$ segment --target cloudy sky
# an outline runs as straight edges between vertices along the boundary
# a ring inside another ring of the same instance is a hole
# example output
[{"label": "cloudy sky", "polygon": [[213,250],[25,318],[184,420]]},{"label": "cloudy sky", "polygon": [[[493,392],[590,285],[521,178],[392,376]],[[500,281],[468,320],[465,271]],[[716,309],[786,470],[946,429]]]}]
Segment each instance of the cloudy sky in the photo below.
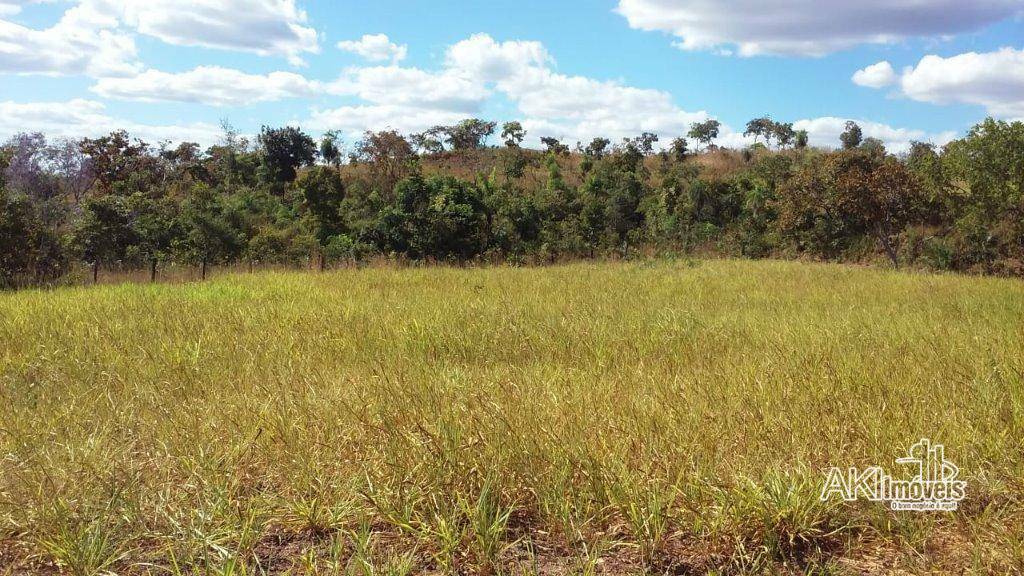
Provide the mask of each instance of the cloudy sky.
[{"label": "cloudy sky", "polygon": [[912,139],[944,143],[986,116],[1024,119],[1024,0],[429,0],[0,0],[0,138],[21,131],[42,131],[55,136],[92,136],[122,127],[149,141],[174,140],[216,141],[223,118],[247,134],[262,125],[299,125],[313,133],[337,128],[352,142],[363,130],[392,128],[408,133],[469,117],[522,121],[534,142],[547,135],[573,142],[603,135],[618,138],[652,130],[667,139],[683,134],[691,122],[714,116],[724,124],[722,143],[741,146],[744,123],[765,113],[808,130],[815,145],[834,145],[846,119],[859,120],[866,135],[881,138],[894,150],[904,149]]}]

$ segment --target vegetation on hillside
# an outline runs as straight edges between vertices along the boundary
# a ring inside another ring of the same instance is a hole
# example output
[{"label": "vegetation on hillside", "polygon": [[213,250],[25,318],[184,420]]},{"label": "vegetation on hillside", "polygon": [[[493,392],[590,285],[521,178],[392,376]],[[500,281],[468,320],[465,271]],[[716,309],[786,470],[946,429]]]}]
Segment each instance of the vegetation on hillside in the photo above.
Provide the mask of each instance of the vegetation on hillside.
[{"label": "vegetation on hillside", "polygon": [[541,137],[544,151],[522,148],[526,133],[518,122],[501,126],[499,147],[486,145],[499,126],[476,118],[407,136],[390,131],[368,133],[348,150],[334,131],[318,142],[297,128],[263,129],[252,144],[227,127],[222,142],[204,151],[194,144],[153,147],[119,131],[102,138],[50,142],[41,134],[21,134],[0,147],[0,287],[55,283],[86,264],[95,278],[103,269],[148,269],[153,279],[170,262],[196,267],[204,277],[209,266],[233,263],[325,266],[375,256],[437,261],[545,262],[582,257],[629,257],[638,253],[711,253],[752,257],[802,257],[843,261],[880,261],[946,270],[1024,276],[1024,124],[987,120],[941,150],[921,142],[897,158],[850,122],[837,152],[807,148],[807,134],[766,117],[751,120],[746,131],[757,143],[739,152],[715,147],[719,126],[715,120],[694,124],[687,136],[665,144],[649,133],[614,144],[604,137],[572,147],[551,137]]},{"label": "vegetation on hillside", "polygon": [[[721,260],[698,262],[673,259],[541,267],[354,269],[325,274],[284,273],[224,276],[203,284],[109,286],[0,294],[0,572],[18,574],[150,574],[256,575],[487,574],[1011,574],[1024,565],[1024,380],[1024,286],[1014,280],[919,274],[827,265]],[[885,503],[820,501],[827,468],[880,466],[900,477],[907,471],[893,461],[924,436],[943,443],[967,484],[967,498],[956,513],[890,512]],[[420,199],[420,189],[461,195],[455,181],[405,183],[402,196]]]}]

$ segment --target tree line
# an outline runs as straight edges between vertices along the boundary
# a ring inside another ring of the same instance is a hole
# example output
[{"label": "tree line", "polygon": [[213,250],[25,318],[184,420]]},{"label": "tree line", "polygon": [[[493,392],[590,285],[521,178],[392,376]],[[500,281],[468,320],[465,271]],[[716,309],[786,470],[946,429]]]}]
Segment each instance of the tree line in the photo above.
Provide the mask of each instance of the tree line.
[{"label": "tree line", "polygon": [[[709,253],[747,257],[801,257],[837,261],[879,261],[945,270],[1024,276],[1024,123],[986,120],[943,148],[919,141],[897,156],[851,121],[833,151],[809,147],[807,133],[765,116],[749,121],[746,132],[756,143],[738,151],[715,146],[720,126],[714,119],[694,124],[688,134],[659,146],[659,136],[647,133],[615,143],[605,137],[572,146],[552,137],[539,138],[544,149],[524,148],[527,133],[518,121],[499,125],[475,118],[405,136],[394,131],[369,132],[348,147],[337,132],[327,132],[319,141],[295,127],[263,128],[252,142],[226,124],[222,141],[204,150],[194,143],[149,145],[120,130],[99,138],[48,140],[43,134],[19,134],[0,146],[0,288],[66,282],[72,270],[90,269],[94,281],[105,268],[147,269],[154,281],[168,264],[193,265],[204,278],[209,266],[237,263],[318,266],[383,257],[442,262],[540,263],[579,257],[621,257],[657,253]],[[487,145],[497,132],[501,143]]]}]

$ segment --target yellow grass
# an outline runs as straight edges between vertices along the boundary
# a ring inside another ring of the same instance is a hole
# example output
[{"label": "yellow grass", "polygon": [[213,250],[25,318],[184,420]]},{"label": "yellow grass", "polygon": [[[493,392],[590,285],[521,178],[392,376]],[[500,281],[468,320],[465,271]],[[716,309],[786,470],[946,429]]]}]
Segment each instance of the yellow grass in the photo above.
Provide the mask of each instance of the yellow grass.
[{"label": "yellow grass", "polygon": [[[778,262],[658,261],[512,269],[376,269],[222,276],[204,284],[111,286],[0,294],[0,572],[186,574],[635,573],[690,569],[702,573],[930,571],[1006,572],[1024,563],[1024,286],[1017,281],[876,271],[847,267]],[[903,473],[893,461],[922,436],[942,443],[968,483],[968,497],[956,513],[893,513],[883,503],[819,501],[825,471],[829,466],[880,466]]]}]

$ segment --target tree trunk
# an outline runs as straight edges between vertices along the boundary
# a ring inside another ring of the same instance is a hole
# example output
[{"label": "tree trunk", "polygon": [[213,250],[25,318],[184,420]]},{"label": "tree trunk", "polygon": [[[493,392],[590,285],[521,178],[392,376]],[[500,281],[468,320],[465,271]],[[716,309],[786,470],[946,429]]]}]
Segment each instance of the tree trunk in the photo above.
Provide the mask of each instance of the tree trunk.
[{"label": "tree trunk", "polygon": [[201,263],[201,280],[205,281],[207,273],[207,262],[205,258],[204,258]]},{"label": "tree trunk", "polygon": [[893,265],[898,270],[899,266],[898,256],[890,241],[888,234],[881,230],[876,230],[876,235],[886,252]]},{"label": "tree trunk", "polygon": [[97,260],[93,262],[92,271],[93,280],[93,284],[98,284],[99,261]]},{"label": "tree trunk", "polygon": [[319,270],[321,273],[325,271],[326,267],[326,259],[325,254],[322,249],[319,253]]},{"label": "tree trunk", "polygon": [[248,270],[249,274],[252,274],[253,273],[254,263],[253,265],[253,260],[250,259],[248,262]]},{"label": "tree trunk", "polygon": [[151,283],[156,282],[157,272],[157,259],[153,258],[150,263],[150,279]]}]

